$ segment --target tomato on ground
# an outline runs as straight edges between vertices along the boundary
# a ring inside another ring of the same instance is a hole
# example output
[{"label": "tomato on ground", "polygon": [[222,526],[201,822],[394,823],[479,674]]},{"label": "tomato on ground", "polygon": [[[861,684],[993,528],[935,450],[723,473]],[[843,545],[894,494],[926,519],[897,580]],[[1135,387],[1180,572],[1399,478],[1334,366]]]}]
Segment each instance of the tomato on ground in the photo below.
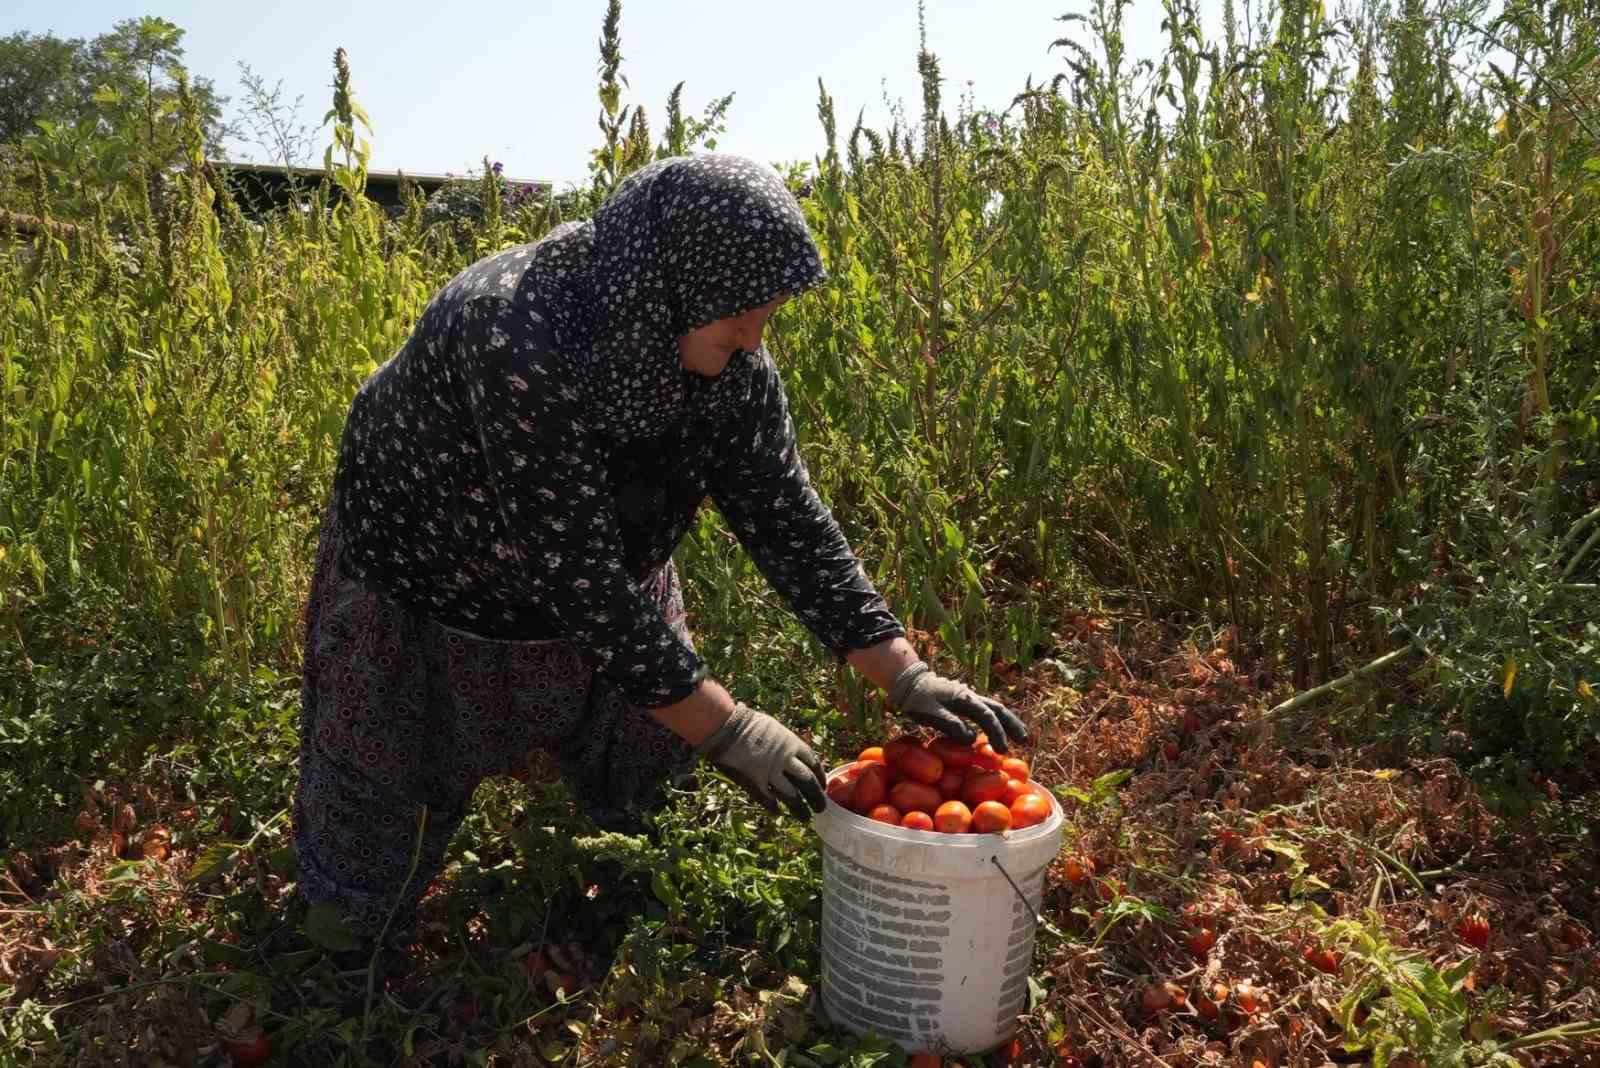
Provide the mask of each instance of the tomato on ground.
[{"label": "tomato on ground", "polygon": [[253,1066],[265,1064],[271,1056],[273,1047],[271,1041],[259,1027],[253,1027],[237,1037],[226,1041],[224,1045],[234,1064],[244,1066]]}]

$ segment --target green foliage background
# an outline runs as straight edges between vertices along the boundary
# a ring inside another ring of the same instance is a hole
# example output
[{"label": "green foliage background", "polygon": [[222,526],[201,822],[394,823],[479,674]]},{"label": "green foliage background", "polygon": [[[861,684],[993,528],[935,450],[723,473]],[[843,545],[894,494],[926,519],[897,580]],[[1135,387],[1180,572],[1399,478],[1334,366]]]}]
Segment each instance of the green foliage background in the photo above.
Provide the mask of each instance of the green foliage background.
[{"label": "green foliage background", "polygon": [[[1291,0],[1208,41],[1187,0],[1167,0],[1167,49],[1148,63],[1124,55],[1118,0],[1064,21],[1059,79],[1023,90],[1005,114],[945,109],[937,60],[924,52],[922,117],[887,130],[839,127],[833,100],[819,87],[820,148],[809,167],[790,167],[832,274],[827,287],[780,315],[770,344],[788,379],[813,474],[890,599],[981,687],[996,659],[1025,664],[1047,647],[1055,618],[1105,596],[1184,624],[1233,627],[1269,675],[1304,686],[1409,641],[1423,651],[1408,684],[1375,705],[1420,745],[1450,726],[1468,730],[1480,756],[1559,764],[1593,743],[1600,720],[1595,602],[1600,232],[1600,74],[1592,9],[1520,0],[1494,15],[1474,0],[1405,0],[1331,15],[1320,2]],[[304,210],[246,219],[206,155],[211,103],[173,66],[166,96],[107,83],[92,121],[47,123],[8,146],[0,206],[74,227],[36,238],[15,227],[0,249],[0,745],[0,790],[49,792],[111,759],[133,762],[198,708],[185,693],[230,694],[253,679],[292,677],[312,542],[349,396],[400,343],[434,288],[466,262],[591,209],[624,174],[654,157],[713,145],[728,99],[689,119],[675,91],[658,141],[641,107],[624,104],[617,20],[609,17],[602,45],[600,132],[590,188],[511,208],[488,183],[466,225],[432,226],[420,201],[392,220],[362,196],[368,129],[340,53],[325,180]],[[791,655],[804,644],[712,515],[682,551],[703,639],[735,686],[760,701],[820,704],[821,683],[795,683]],[[835,704],[862,712],[864,695],[843,682]],[[35,821],[7,804],[7,826]],[[118,657],[147,666],[124,679]]]}]

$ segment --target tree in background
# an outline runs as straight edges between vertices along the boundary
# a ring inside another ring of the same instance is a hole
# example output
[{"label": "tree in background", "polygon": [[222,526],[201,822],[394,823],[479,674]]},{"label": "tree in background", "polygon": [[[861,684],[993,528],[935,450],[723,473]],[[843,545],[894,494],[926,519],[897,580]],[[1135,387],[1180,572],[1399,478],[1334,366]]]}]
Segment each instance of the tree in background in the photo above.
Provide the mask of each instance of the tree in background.
[{"label": "tree in background", "polygon": [[[0,157],[17,166],[23,184],[58,215],[91,215],[95,205],[124,196],[148,196],[164,170],[178,161],[185,149],[177,72],[183,70],[183,29],[156,16],[119,21],[112,30],[88,41],[18,33],[0,39]],[[218,95],[208,79],[193,79],[189,88],[208,154],[216,152],[230,132],[222,111],[226,98]]]}]

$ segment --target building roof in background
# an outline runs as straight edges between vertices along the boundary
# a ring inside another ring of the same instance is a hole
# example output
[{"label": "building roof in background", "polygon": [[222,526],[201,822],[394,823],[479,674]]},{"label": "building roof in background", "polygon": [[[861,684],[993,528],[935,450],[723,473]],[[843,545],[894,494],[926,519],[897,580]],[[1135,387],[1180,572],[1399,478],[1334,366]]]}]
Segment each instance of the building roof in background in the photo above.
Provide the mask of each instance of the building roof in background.
[{"label": "building roof in background", "polygon": [[[326,171],[321,167],[307,167],[218,160],[212,162],[214,166],[237,172],[263,176],[287,177],[302,177],[313,180],[320,180]],[[431,191],[452,181],[475,180],[478,176],[463,174],[441,174],[425,172],[393,171],[367,171],[367,181],[398,185],[403,180],[408,180]],[[523,179],[503,175],[508,185],[553,189],[553,181],[538,179]]]}]

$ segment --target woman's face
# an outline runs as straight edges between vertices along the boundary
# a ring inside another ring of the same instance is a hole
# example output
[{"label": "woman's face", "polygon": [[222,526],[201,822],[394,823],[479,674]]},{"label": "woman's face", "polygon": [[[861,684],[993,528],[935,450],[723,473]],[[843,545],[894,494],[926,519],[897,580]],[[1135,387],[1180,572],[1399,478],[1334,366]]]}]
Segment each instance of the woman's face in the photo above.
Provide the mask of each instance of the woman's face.
[{"label": "woman's face", "polygon": [[774,311],[789,298],[781,296],[773,301],[740,315],[721,319],[690,331],[678,339],[681,361],[687,370],[706,377],[714,377],[722,372],[736,351],[752,352],[761,346],[764,327]]}]

